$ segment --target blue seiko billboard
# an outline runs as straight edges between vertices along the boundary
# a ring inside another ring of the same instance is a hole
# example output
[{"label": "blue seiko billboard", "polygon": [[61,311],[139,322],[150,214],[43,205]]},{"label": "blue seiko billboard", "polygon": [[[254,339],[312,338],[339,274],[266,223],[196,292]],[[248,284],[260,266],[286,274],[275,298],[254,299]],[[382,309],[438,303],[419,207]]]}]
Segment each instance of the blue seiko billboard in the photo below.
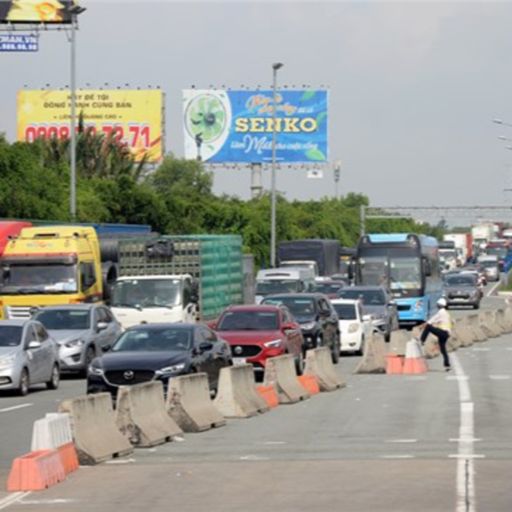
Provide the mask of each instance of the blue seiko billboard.
[{"label": "blue seiko billboard", "polygon": [[[248,91],[200,90],[193,89],[184,91],[183,102],[185,141],[185,158],[196,159],[199,155],[203,161],[214,163],[261,163],[270,162],[272,158],[272,136],[274,129],[272,91]],[[327,127],[328,123],[327,101],[328,97],[326,90],[282,90],[277,92],[277,105],[275,129],[276,133],[276,161],[286,163],[315,162],[326,162],[328,157]]]}]

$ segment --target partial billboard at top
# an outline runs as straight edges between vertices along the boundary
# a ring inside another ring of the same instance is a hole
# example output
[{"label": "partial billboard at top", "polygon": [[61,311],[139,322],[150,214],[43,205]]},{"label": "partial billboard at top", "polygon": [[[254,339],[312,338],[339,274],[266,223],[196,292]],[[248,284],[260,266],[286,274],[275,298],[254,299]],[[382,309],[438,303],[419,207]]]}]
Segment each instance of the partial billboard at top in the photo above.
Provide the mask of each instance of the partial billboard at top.
[{"label": "partial billboard at top", "polygon": [[[84,129],[112,136],[118,141],[129,147],[136,161],[140,161],[145,157],[147,162],[159,162],[163,156],[163,93],[159,90],[102,90],[80,89],[76,91],[76,111],[83,119]],[[70,92],[62,90],[20,90],[17,99],[17,140],[31,142],[38,138],[68,138],[70,134],[70,113],[71,109]]]},{"label": "partial billboard at top", "polygon": [[[185,141],[185,157],[191,159],[200,158],[204,161],[212,163],[265,163],[272,161],[272,140],[274,128],[273,113],[273,91],[249,91],[199,90],[191,89],[183,91],[183,102]],[[276,161],[284,163],[325,162],[328,157],[327,124],[328,118],[327,104],[328,96],[326,90],[281,90],[277,92],[276,127]]]},{"label": "partial billboard at top", "polygon": [[71,24],[71,17],[70,8],[77,3],[73,0],[0,0],[0,23],[13,23],[36,24],[48,23],[49,24]]}]

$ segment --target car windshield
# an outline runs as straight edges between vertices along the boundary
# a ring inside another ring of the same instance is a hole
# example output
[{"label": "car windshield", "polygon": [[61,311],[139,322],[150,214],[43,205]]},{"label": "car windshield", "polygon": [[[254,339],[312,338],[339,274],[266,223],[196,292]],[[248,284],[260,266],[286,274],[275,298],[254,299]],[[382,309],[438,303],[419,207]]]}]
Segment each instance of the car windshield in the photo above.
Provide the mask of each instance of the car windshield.
[{"label": "car windshield", "polygon": [[18,346],[21,342],[23,328],[20,326],[6,325],[2,325],[0,328],[0,347],[13,347]]},{"label": "car windshield", "polygon": [[90,326],[90,310],[53,309],[51,310],[45,310],[38,312],[34,317],[45,326],[47,330],[87,330]]},{"label": "car windshield", "polygon": [[454,275],[446,277],[445,282],[447,286],[476,286],[476,278],[471,275]]},{"label": "car windshield", "polygon": [[298,317],[313,317],[316,313],[315,301],[311,299],[307,298],[291,297],[277,297],[273,298],[265,299],[264,303],[268,304],[285,305],[289,309],[293,316]]},{"label": "car windshield", "polygon": [[395,258],[390,260],[390,286],[391,290],[412,289],[416,289],[421,288],[421,270],[419,258]]},{"label": "car windshield", "polygon": [[181,304],[180,289],[181,280],[177,279],[156,279],[137,279],[123,280],[116,283],[114,287],[111,303],[112,307],[166,307],[177,306]]},{"label": "car windshield", "polygon": [[192,330],[183,328],[157,328],[129,330],[122,334],[112,348],[112,352],[151,352],[174,351],[183,351],[190,350],[192,345]]},{"label": "car windshield", "polygon": [[68,293],[77,293],[77,276],[76,265],[54,264],[40,265],[12,264],[4,266],[3,271],[2,294],[9,294]]},{"label": "car windshield", "polygon": [[381,290],[365,290],[350,288],[344,288],[339,291],[337,295],[341,298],[352,299],[360,299],[364,305],[370,306],[379,305],[385,305],[385,293]]},{"label": "car windshield", "polygon": [[301,282],[297,280],[268,280],[264,281],[257,281],[256,286],[256,295],[265,295],[278,293],[299,292],[301,287]]},{"label": "car windshield", "polygon": [[220,331],[231,331],[248,330],[261,331],[276,330],[278,329],[279,321],[277,312],[273,311],[227,311],[220,319],[217,329]]},{"label": "car windshield", "polygon": [[487,247],[486,252],[487,254],[492,255],[496,255],[500,258],[506,258],[508,251],[508,249],[503,247]]},{"label": "car windshield", "polygon": [[319,282],[315,283],[313,290],[314,291],[319,293],[330,294],[336,294],[341,287],[342,289],[343,283],[338,281],[339,282],[331,283],[325,283]]},{"label": "car windshield", "polygon": [[354,320],[357,318],[356,313],[356,308],[354,304],[339,304],[333,303],[333,306],[340,320]]},{"label": "car windshield", "polygon": [[383,257],[367,257],[365,258],[360,258],[359,265],[361,284],[368,285],[386,285],[388,280],[387,275],[388,270],[387,265],[388,265],[387,258]]}]

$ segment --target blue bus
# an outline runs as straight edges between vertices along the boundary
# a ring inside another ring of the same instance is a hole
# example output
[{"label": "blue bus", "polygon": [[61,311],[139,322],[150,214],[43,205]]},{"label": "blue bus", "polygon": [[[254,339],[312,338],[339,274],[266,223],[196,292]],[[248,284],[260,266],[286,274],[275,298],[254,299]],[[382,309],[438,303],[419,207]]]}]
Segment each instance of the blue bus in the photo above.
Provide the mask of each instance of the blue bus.
[{"label": "blue bus", "polygon": [[435,238],[422,235],[397,233],[398,234],[369,234],[361,237],[357,247],[355,261],[355,283],[361,285],[380,285],[390,290],[396,301],[400,324],[404,326],[417,324],[425,321],[436,308],[436,301],[442,294],[442,280],[440,272],[438,243]]}]

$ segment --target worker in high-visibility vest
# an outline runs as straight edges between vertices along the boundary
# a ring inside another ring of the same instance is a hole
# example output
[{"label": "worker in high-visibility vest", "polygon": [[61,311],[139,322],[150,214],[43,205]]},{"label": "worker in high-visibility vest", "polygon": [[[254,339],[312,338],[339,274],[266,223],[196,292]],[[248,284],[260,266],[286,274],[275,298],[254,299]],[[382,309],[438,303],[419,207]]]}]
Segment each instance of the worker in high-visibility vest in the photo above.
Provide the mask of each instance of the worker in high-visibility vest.
[{"label": "worker in high-visibility vest", "polygon": [[423,345],[429,334],[430,333],[437,337],[441,353],[442,354],[445,371],[450,371],[451,367],[449,358],[446,347],[447,341],[450,335],[452,327],[452,320],[447,308],[447,302],[445,298],[440,298],[437,302],[438,311],[429,319],[425,325],[420,339]]}]

